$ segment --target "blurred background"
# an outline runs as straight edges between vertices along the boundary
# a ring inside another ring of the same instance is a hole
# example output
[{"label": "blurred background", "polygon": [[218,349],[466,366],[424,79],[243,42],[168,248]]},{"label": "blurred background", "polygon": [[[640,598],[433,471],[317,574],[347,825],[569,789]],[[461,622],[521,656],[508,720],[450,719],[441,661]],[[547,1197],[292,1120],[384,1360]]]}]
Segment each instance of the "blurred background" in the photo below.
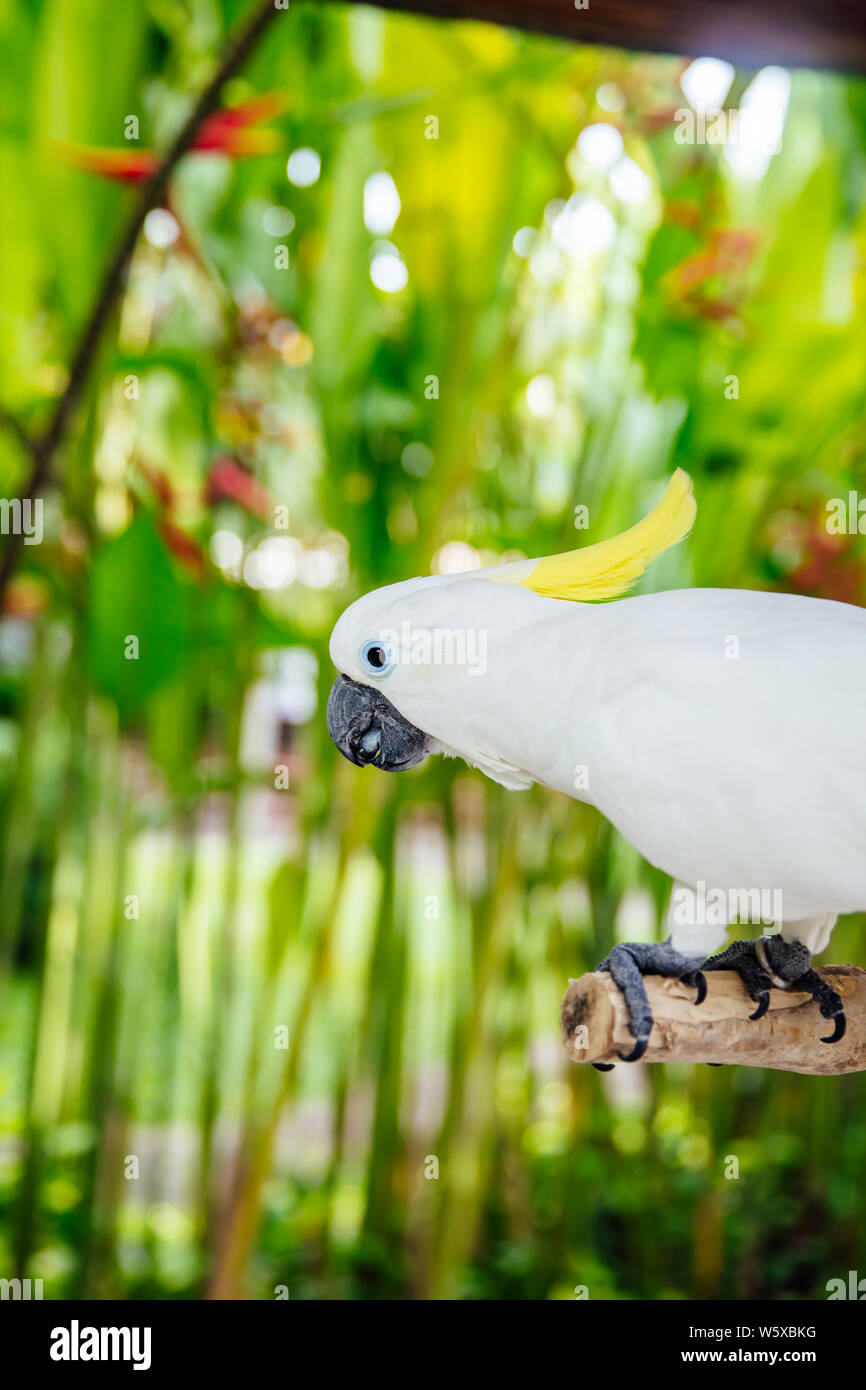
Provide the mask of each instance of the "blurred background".
[{"label": "blurred background", "polygon": [[[866,569],[862,537],[828,529],[828,502],[865,485],[866,87],[853,78],[603,50],[487,26],[300,2],[270,28],[203,135],[146,221],[115,316],[100,343],[78,415],[45,488],[42,544],[23,546],[0,620],[0,1275],[42,1278],[45,1298],[573,1298],[579,1285],[596,1298],[826,1298],[826,1281],[865,1267],[866,1080],[702,1067],[618,1067],[606,1077],[563,1060],[557,1014],[569,978],[592,968],[616,940],[656,937],[669,886],[591,809],[542,789],[510,794],[459,763],[434,760],[399,778],[351,768],[331,746],[324,720],[330,627],[355,596],[383,583],[599,541],[635,522],[678,464],[694,476],[699,516],[692,538],[655,564],[643,587],[767,587],[863,603]],[[37,431],[64,390],[72,350],[151,157],[177,130],[242,7],[233,0],[5,0],[0,17],[7,72],[2,101],[0,249],[0,492],[20,497],[31,463],[9,416]],[[720,109],[752,112],[737,141],[699,143],[700,117]],[[866,964],[864,921],[849,917],[836,930],[828,959]]]}]

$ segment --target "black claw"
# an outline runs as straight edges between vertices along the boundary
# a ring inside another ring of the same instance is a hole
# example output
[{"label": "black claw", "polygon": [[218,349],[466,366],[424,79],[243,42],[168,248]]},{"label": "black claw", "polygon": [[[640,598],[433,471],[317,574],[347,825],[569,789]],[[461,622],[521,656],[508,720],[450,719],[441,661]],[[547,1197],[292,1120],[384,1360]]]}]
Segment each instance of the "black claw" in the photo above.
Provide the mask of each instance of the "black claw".
[{"label": "black claw", "polygon": [[614,1069],[614,1064],[607,1064],[595,1062],[590,1063],[593,1067],[601,1072],[608,1072]]},{"label": "black claw", "polygon": [[649,1041],[648,1037],[642,1037],[637,1039],[634,1049],[628,1054],[618,1053],[618,1055],[623,1062],[636,1062],[644,1055]]},{"label": "black claw", "polygon": [[821,1037],[821,1041],[829,1044],[837,1042],[843,1037],[846,1031],[846,1017],[844,1013],[840,1013],[835,1016],[833,1034],[827,1037]]},{"label": "black claw", "polygon": [[724,1064],[720,1063],[708,1062],[707,1065],[714,1067],[720,1067]]},{"label": "black claw", "polygon": [[701,956],[686,957],[674,950],[669,939],[662,943],[619,943],[596,969],[610,973],[614,983],[621,991],[628,1018],[628,1030],[636,1042],[629,1053],[617,1052],[617,1056],[624,1062],[632,1063],[640,1060],[646,1052],[653,1024],[653,1019],[647,996],[643,977],[652,974],[679,980],[696,988],[698,1004],[705,998],[707,987],[701,968],[704,962]]},{"label": "black claw", "polygon": [[751,1020],[757,1020],[763,1017],[766,1013],[769,1007],[770,999],[769,991],[763,991],[759,997],[757,1009],[749,1016]]}]

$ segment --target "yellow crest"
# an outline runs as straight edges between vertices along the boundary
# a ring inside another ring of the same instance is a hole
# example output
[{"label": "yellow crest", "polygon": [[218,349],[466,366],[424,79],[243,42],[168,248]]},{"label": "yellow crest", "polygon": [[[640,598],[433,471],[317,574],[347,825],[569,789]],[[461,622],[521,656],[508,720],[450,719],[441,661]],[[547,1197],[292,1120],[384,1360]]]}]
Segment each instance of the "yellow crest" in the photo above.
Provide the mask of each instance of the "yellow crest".
[{"label": "yellow crest", "polygon": [[638,523],[618,536],[583,548],[535,560],[520,561],[484,572],[484,577],[498,583],[521,584],[542,596],[577,601],[605,600],[621,595],[638,579],[652,560],[685,537],[695,521],[696,508],[691,479],[683,469],[677,469],[671,478],[663,496],[654,509]]}]

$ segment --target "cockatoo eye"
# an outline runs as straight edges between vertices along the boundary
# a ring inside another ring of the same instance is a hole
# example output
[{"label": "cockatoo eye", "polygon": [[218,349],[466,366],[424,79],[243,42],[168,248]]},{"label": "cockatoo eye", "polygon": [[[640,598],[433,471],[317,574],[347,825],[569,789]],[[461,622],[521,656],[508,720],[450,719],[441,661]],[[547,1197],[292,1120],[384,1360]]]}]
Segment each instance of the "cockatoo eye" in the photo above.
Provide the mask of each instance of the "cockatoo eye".
[{"label": "cockatoo eye", "polygon": [[360,662],[363,669],[369,674],[379,677],[389,674],[392,664],[391,654],[387,645],[380,641],[368,641],[362,648],[360,654]]}]

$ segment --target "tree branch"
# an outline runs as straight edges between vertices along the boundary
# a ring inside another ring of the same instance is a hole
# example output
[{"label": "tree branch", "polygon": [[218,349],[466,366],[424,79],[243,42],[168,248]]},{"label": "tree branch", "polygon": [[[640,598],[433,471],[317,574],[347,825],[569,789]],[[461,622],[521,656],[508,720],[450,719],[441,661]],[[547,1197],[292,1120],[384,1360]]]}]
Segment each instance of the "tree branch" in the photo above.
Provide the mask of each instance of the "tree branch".
[{"label": "tree branch", "polygon": [[572,0],[439,0],[367,0],[378,7],[424,13],[447,19],[470,19],[559,35],[580,43],[690,56],[713,55],[752,69],[771,63],[856,73],[866,71],[866,38],[862,21],[862,7],[849,0],[827,0],[820,6],[809,0],[678,0],[678,4],[656,5],[637,0],[590,0],[579,6]]},{"label": "tree branch", "polygon": [[[845,1035],[838,1043],[826,1044],[819,1040],[832,1029],[807,993],[772,989],[768,1013],[758,1021],[748,1018],[755,1008],[734,971],[707,972],[707,995],[702,1005],[695,1007],[695,989],[676,980],[649,975],[644,982],[655,1022],[643,1061],[717,1063],[758,1067],[818,1075],[831,1075],[866,1070],[866,970],[851,966],[828,966],[817,972],[842,996],[848,1024]],[[622,995],[607,973],[591,973],[571,982],[562,1006],[562,1036],[567,1055],[575,1062],[619,1063],[618,1051],[629,1052],[635,1043],[626,1026],[627,1016]]]},{"label": "tree branch", "polygon": [[34,441],[24,425],[14,414],[5,407],[0,404],[0,427],[13,436],[24,451],[32,455],[34,451]]},{"label": "tree branch", "polygon": [[[55,455],[87,381],[104,328],[122,291],[128,267],[146,216],[161,200],[168,182],[178,163],[190,147],[201,125],[217,107],[223,86],[239,72],[276,16],[287,11],[277,9],[273,0],[263,0],[229,44],[212,78],[201,92],[188,117],[164,155],[158,167],[143,187],[131,218],[107,267],[90,315],[85,324],[73,355],[66,387],[57,402],[45,432],[32,441],[13,416],[4,413],[3,422],[30,451],[34,459],[33,468],[22,496],[34,498],[48,482]],[[22,536],[10,534],[0,562],[0,604],[17,562]]]}]

